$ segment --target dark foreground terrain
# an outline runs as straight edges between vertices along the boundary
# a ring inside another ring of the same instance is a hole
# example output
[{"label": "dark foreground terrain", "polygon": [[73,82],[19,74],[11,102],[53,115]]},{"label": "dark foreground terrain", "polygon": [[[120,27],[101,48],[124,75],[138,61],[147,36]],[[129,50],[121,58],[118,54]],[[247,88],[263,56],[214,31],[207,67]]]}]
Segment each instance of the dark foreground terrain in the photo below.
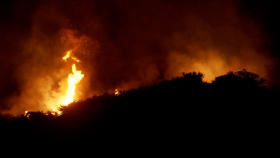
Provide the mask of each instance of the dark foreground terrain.
[{"label": "dark foreground terrain", "polygon": [[25,116],[15,117],[8,114],[0,115],[1,142],[3,146],[14,150],[23,149],[30,152],[41,150],[47,153],[59,152],[64,153],[71,153],[71,151],[85,151],[93,153],[101,147],[111,154],[111,148],[126,152],[135,151],[134,155],[150,151],[162,153],[172,151],[172,155],[179,153],[187,154],[192,153],[209,155],[213,153],[226,153],[230,155],[244,151],[255,154],[262,153],[268,154],[277,148],[278,141],[279,111],[279,102],[277,94],[270,92],[264,85],[265,81],[253,73],[244,70],[235,73],[231,72],[225,75],[217,77],[212,83],[206,83],[202,81],[203,75],[199,73],[185,73],[180,77],[151,86],[122,92],[117,97],[113,94],[104,94],[73,103],[63,109],[63,115],[59,116],[47,115],[42,112],[29,112],[29,118]]}]

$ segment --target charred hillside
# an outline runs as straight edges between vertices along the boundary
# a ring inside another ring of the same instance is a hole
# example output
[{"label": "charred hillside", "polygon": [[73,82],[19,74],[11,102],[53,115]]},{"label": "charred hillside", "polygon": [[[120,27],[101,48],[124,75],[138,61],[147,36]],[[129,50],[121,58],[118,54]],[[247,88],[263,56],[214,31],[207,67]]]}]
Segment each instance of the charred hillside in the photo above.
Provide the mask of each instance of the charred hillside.
[{"label": "charred hillside", "polygon": [[123,91],[117,96],[113,94],[105,94],[98,96],[93,96],[85,100],[75,102],[62,109],[64,115],[58,116],[54,116],[49,113],[37,112],[29,112],[28,117],[23,115],[18,117],[15,117],[8,114],[2,114],[0,119],[1,131],[4,140],[8,142],[23,142],[42,146],[50,143],[59,141],[59,147],[78,147],[85,146],[99,145],[117,144],[123,142],[133,145],[145,144],[147,146],[178,147],[182,143],[190,144],[194,149],[205,145],[211,147],[213,142],[220,144],[219,147],[237,144],[244,147],[249,144],[254,146],[258,146],[269,141],[274,139],[277,132],[275,124],[278,123],[276,110],[278,106],[276,103],[276,97],[264,86],[265,80],[261,78],[257,75],[244,70],[237,72],[230,72],[225,75],[217,77],[212,83],[203,82],[203,74],[199,73],[183,73],[181,76],[168,81],[164,81],[150,87],[142,87],[138,89]]}]

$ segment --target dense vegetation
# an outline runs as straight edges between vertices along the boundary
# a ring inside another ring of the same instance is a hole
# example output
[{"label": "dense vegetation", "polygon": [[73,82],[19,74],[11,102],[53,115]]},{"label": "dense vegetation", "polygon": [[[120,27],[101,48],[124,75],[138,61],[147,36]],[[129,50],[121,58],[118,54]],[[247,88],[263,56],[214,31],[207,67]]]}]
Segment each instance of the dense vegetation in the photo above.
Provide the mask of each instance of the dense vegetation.
[{"label": "dense vegetation", "polygon": [[[12,143],[28,143],[38,147],[47,146],[48,150],[56,147],[60,150],[71,147],[80,148],[105,145],[107,147],[109,146],[120,147],[120,143],[132,148],[136,146],[167,149],[172,148],[185,150],[186,148],[199,150],[208,148],[220,150],[235,150],[245,148],[268,146],[276,139],[278,120],[278,102],[277,97],[270,92],[265,86],[265,80],[261,78],[257,75],[244,70],[237,72],[229,72],[225,75],[217,77],[212,83],[202,82],[203,74],[194,72],[192,73],[184,73],[180,76],[169,81],[164,81],[150,87],[142,87],[138,89],[123,91],[117,97],[113,94],[105,94],[98,96],[93,96],[85,100],[75,102],[62,109],[63,115],[59,116],[47,115],[42,112],[29,112],[29,118],[23,115],[19,117],[15,117],[9,114],[4,114],[0,115],[0,123],[2,136],[2,140]],[[53,144],[50,146],[46,144]]]}]

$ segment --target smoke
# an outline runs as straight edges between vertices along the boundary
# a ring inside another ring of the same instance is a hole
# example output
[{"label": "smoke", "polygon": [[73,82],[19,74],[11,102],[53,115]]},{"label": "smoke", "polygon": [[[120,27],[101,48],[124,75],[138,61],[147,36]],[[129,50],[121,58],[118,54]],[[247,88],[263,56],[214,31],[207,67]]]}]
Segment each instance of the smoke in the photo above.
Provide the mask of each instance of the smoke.
[{"label": "smoke", "polygon": [[[268,85],[273,86],[272,77],[268,73],[268,69],[275,64],[266,48],[269,37],[263,33],[260,22],[242,12],[242,3],[235,1],[171,1],[165,0],[143,1],[135,1],[115,0],[108,2],[96,0],[94,1],[85,0],[76,2],[60,1],[42,1],[34,3],[29,3],[22,1],[15,1],[9,3],[10,9],[6,10],[9,18],[3,17],[7,24],[0,27],[0,31],[3,32],[3,38],[0,42],[1,47],[1,75],[6,74],[6,79],[2,79],[0,85],[6,90],[1,92],[1,111],[17,114],[22,113],[26,110],[50,110],[59,100],[67,88],[66,78],[71,71],[71,65],[74,61],[63,62],[62,58],[68,50],[72,50],[74,56],[82,61],[76,66],[85,75],[77,88],[75,99],[82,99],[106,92],[113,93],[115,88],[122,89],[128,89],[151,85],[165,79],[170,79],[179,75],[183,72],[199,71],[205,74],[204,80],[210,82],[218,76],[230,71],[236,71],[244,69],[258,74],[267,80]],[[11,17],[16,21],[10,21]]]},{"label": "smoke", "polygon": [[[230,3],[227,2],[222,4],[227,7],[222,8],[219,4],[216,9],[216,7],[209,9],[204,9],[205,13],[200,16],[194,16],[200,13],[185,17],[185,25],[186,29],[183,31],[173,33],[170,41],[167,41],[175,45],[171,49],[168,59],[169,65],[168,77],[171,77],[184,71],[202,71],[205,75],[205,80],[209,82],[218,76],[224,74],[229,71],[237,71],[244,68],[249,71],[258,73],[262,77],[267,78],[266,70],[269,66],[270,62],[266,53],[263,49],[263,45],[265,42],[265,36],[261,35],[256,25],[252,20],[245,18],[238,14],[235,7]],[[207,16],[212,18],[205,19]]]}]

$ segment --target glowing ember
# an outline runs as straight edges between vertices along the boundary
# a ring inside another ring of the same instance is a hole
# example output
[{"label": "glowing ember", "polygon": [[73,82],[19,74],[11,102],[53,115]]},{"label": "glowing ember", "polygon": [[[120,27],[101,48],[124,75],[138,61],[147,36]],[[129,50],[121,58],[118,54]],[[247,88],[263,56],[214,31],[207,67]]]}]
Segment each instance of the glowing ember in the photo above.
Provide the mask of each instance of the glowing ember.
[{"label": "glowing ember", "polygon": [[28,111],[25,111],[24,116],[26,116],[29,120],[30,114],[28,114]]},{"label": "glowing ember", "polygon": [[117,96],[119,94],[118,89],[115,89],[115,96]]},{"label": "glowing ember", "polygon": [[63,112],[59,111],[59,107],[56,107],[56,109],[55,107],[51,113],[53,115],[55,115],[57,113],[59,115],[63,114],[61,113]]}]

